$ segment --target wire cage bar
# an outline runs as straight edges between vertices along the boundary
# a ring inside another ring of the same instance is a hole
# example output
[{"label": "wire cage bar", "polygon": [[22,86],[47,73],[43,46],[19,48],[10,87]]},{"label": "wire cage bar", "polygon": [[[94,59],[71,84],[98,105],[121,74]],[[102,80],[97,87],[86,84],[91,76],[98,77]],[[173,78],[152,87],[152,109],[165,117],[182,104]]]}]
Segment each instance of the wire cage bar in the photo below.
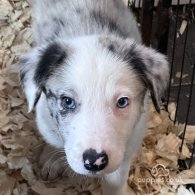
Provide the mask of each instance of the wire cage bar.
[{"label": "wire cage bar", "polygon": [[[184,129],[182,135],[180,135],[182,142],[180,148],[180,153],[183,148],[184,140],[187,129],[187,125],[195,125],[195,54],[195,6],[195,2],[192,0],[175,0],[177,1],[169,0],[129,0],[128,5],[133,8],[136,15],[141,26],[140,28],[142,35],[143,43],[148,46],[152,46],[162,53],[167,54],[170,64],[170,77],[166,96],[163,100],[166,109],[168,110],[168,106],[170,102],[175,102],[176,108],[174,123],[184,123]],[[187,162],[179,161],[179,165],[184,169],[190,168],[195,162],[195,137],[194,139],[194,143],[191,147],[192,156]],[[191,187],[195,190],[195,186]]]}]

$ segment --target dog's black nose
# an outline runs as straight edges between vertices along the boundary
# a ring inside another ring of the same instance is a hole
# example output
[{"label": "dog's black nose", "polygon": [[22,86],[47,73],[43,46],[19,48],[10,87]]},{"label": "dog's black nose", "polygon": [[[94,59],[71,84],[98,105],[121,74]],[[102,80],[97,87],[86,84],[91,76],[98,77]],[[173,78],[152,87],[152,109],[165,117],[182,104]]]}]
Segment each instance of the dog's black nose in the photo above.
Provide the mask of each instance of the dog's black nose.
[{"label": "dog's black nose", "polygon": [[102,170],[107,166],[108,162],[108,157],[106,153],[105,152],[97,153],[96,150],[92,149],[88,149],[90,150],[86,150],[83,154],[83,158],[84,166],[87,170],[94,172],[96,172]]}]

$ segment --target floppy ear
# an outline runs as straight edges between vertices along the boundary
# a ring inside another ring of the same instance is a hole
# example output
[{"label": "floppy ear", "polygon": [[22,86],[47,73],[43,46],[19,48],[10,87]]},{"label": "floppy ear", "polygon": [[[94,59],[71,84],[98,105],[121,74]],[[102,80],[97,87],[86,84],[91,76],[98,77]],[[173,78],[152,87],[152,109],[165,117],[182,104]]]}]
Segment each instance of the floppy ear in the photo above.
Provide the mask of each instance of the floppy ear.
[{"label": "floppy ear", "polygon": [[38,101],[45,84],[48,79],[55,71],[58,67],[63,62],[66,57],[66,53],[65,49],[61,44],[57,42],[53,42],[43,47],[38,47],[33,49],[28,53],[21,58],[19,62],[20,68],[20,77],[23,88],[24,91],[27,98],[28,104],[28,111],[30,112],[36,104]]},{"label": "floppy ear", "polygon": [[169,67],[168,62],[165,55],[159,53],[153,49],[144,46],[140,44],[137,44],[134,40],[130,39],[128,39],[124,40],[116,37],[101,37],[100,40],[109,50],[115,53],[125,61],[133,68],[140,78],[146,87],[146,88],[150,90],[151,97],[154,105],[157,112],[160,112],[160,103],[161,97],[167,86],[169,78]]}]

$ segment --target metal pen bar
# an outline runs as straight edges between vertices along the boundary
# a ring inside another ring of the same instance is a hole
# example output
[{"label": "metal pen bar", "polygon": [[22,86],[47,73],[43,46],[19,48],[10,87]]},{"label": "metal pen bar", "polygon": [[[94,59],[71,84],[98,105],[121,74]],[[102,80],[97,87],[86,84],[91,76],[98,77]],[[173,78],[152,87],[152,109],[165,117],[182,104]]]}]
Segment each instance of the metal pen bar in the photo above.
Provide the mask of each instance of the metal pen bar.
[{"label": "metal pen bar", "polygon": [[181,73],[181,75],[179,81],[179,87],[177,95],[177,98],[176,105],[177,103],[175,116],[174,122],[175,124],[177,117],[178,110],[179,104],[179,100],[181,92],[181,88],[183,73],[184,67],[185,55],[187,42],[188,34],[189,25],[190,17],[190,13],[191,1],[193,0],[189,0],[189,2],[188,6],[189,4],[188,11],[189,12],[188,17],[186,31],[184,45],[182,60]]},{"label": "metal pen bar", "polygon": [[195,138],[194,141],[193,146],[192,153],[189,165],[189,169],[192,167],[193,163],[193,161],[195,153]]},{"label": "metal pen bar", "polygon": [[184,131],[182,137],[182,141],[180,149],[180,153],[182,150],[183,146],[186,132],[186,128],[188,123],[189,116],[191,103],[192,101],[193,86],[193,85],[195,74],[195,61],[194,59],[193,70],[191,80],[190,93],[188,103],[187,109],[187,113],[184,127]]},{"label": "metal pen bar", "polygon": [[169,34],[170,15],[170,9],[172,2],[172,0],[159,0],[157,8],[158,23],[157,28],[156,37],[158,42],[158,46],[157,47],[158,51],[166,55],[167,54],[167,50]]},{"label": "metal pen bar", "polygon": [[171,81],[173,72],[173,68],[175,53],[175,46],[176,42],[177,30],[178,23],[179,11],[180,0],[177,1],[177,6],[176,19],[175,26],[174,30],[175,28],[174,34],[173,45],[172,56],[171,65],[170,74],[169,83],[167,95],[167,107],[168,109],[168,105],[170,100],[171,84]]},{"label": "metal pen bar", "polygon": [[151,42],[152,26],[153,16],[154,0],[145,0],[143,1],[142,2],[142,20],[141,29],[143,42],[146,46],[150,46]]}]

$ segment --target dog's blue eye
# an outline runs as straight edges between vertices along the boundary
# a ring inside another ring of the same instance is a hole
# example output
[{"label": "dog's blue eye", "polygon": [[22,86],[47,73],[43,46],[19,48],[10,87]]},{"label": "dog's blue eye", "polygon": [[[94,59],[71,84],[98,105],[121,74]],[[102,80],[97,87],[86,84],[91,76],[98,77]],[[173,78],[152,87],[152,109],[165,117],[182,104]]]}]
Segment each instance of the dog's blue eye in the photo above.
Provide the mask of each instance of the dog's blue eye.
[{"label": "dog's blue eye", "polygon": [[67,97],[63,97],[62,100],[61,104],[64,109],[75,109],[76,107],[76,105],[75,100],[74,100],[71,98]]},{"label": "dog's blue eye", "polygon": [[117,107],[120,108],[124,108],[128,106],[129,104],[129,99],[127,97],[123,97],[119,99],[117,103]]}]

